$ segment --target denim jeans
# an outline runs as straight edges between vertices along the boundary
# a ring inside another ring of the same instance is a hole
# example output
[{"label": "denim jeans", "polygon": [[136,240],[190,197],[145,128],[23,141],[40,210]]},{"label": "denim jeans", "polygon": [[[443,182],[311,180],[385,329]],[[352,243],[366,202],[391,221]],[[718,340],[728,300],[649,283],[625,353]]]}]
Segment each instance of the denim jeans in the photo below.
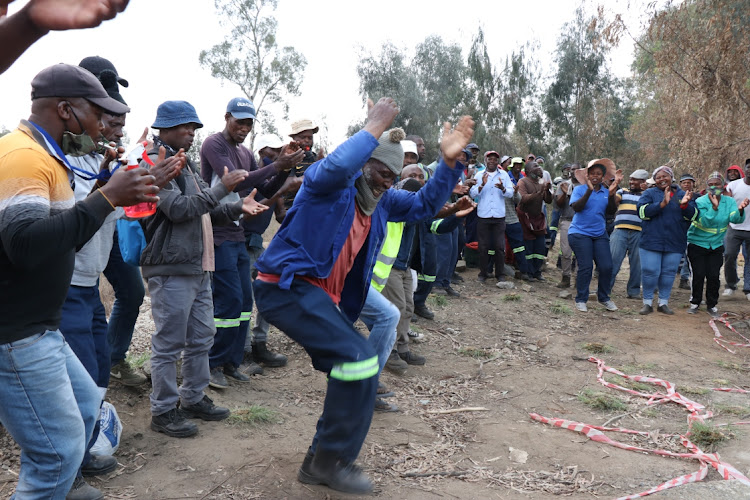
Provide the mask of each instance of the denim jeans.
[{"label": "denim jeans", "polygon": [[599,272],[597,294],[598,301],[603,303],[610,300],[610,289],[612,269],[612,259],[610,251],[609,236],[605,233],[596,237],[588,236],[577,233],[568,233],[569,244],[576,256],[578,267],[576,283],[577,293],[575,300],[578,303],[587,303],[589,295],[589,286],[591,282],[594,261]]},{"label": "denim jeans", "polygon": [[630,270],[627,285],[627,295],[631,297],[637,297],[640,295],[641,281],[641,269],[639,247],[641,231],[629,229],[616,228],[610,236],[610,248],[612,259],[612,276],[610,290],[610,294],[614,286],[615,280],[626,254],[628,255]]},{"label": "denim jeans", "polygon": [[365,303],[360,315],[360,319],[367,327],[370,332],[368,339],[378,356],[379,373],[382,371],[393,347],[396,340],[396,328],[399,322],[401,315],[399,309],[372,286],[370,285]]},{"label": "denim jeans", "polygon": [[108,325],[107,339],[111,349],[111,365],[115,365],[126,358],[126,354],[130,346],[136,321],[139,314],[139,309],[144,299],[145,289],[139,267],[133,266],[123,261],[119,247],[118,234],[115,230],[114,237],[114,242],[108,263],[103,273],[115,291],[115,301],[110,314]]},{"label": "denim jeans", "polygon": [[647,305],[653,305],[653,296],[658,285],[659,296],[659,305],[664,305],[668,304],[675,277],[682,257],[682,253],[664,252],[656,252],[640,248],[640,254],[642,274],[643,296],[643,303]]},{"label": "denim jeans", "polygon": [[20,499],[63,500],[70,489],[83,458],[86,444],[90,438],[99,415],[101,392],[59,331],[49,331],[0,346],[0,421],[21,448],[21,466],[15,495],[11,497]]}]

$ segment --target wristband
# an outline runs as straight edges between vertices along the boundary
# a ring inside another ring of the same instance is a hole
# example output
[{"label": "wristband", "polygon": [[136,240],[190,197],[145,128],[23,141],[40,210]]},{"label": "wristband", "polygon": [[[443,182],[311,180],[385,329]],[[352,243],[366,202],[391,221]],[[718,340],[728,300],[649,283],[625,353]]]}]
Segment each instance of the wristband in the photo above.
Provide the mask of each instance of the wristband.
[{"label": "wristband", "polygon": [[113,209],[114,211],[116,208],[103,192],[102,193],[101,189],[98,189],[98,190],[100,193],[111,206]]},{"label": "wristband", "polygon": [[680,208],[684,210],[685,209],[688,207],[688,203],[683,203],[685,204],[679,204]]}]

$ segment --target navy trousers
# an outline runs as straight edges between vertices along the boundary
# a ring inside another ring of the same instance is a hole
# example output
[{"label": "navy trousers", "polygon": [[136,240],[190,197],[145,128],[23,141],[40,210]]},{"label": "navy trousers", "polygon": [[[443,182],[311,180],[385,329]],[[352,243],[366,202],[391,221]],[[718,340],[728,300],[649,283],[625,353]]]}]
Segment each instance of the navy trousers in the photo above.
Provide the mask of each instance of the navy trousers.
[{"label": "navy trousers", "polygon": [[302,346],[310,356],[315,369],[328,374],[328,386],[322,414],[318,420],[316,433],[311,446],[313,453],[318,449],[336,454],[341,460],[350,463],[356,459],[368,432],[372,418],[377,387],[378,359],[374,349],[367,339],[355,330],[352,323],[339,309],[322,289],[302,280],[295,279],[289,290],[283,290],[276,284],[255,280],[253,287],[257,307],[260,313],[272,324]]}]

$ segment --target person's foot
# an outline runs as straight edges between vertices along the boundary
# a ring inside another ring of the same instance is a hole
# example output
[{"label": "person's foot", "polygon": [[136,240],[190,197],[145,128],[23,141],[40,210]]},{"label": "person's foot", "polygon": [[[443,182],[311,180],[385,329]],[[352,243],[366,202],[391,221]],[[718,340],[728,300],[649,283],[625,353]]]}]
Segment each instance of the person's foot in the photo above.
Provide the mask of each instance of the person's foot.
[{"label": "person's foot", "polygon": [[680,279],[679,288],[681,289],[690,290],[690,288],[689,281],[686,279]]},{"label": "person's foot", "polygon": [[520,275],[520,279],[524,281],[531,281],[531,279],[529,275],[525,273],[521,273]]},{"label": "person's foot", "polygon": [[689,314],[697,314],[699,310],[700,304],[693,304],[691,303],[687,312]]},{"label": "person's foot", "polygon": [[394,393],[387,388],[381,381],[379,381],[376,393],[377,398],[386,398],[395,396],[395,393]]},{"label": "person's foot", "polygon": [[230,364],[224,365],[224,370],[223,372],[225,376],[230,378],[238,382],[250,382],[250,377],[244,373],[243,373],[236,367]]},{"label": "person's foot", "polygon": [[561,281],[557,284],[557,288],[568,288],[572,285],[571,284],[570,276],[562,276]]},{"label": "person's foot", "polygon": [[609,311],[617,311],[618,309],[614,302],[611,299],[605,302],[599,302]]},{"label": "person's foot", "polygon": [[243,359],[243,363],[240,367],[240,370],[247,375],[251,376],[254,375],[264,375],[264,369],[254,361],[253,362],[252,352],[246,351]]},{"label": "person's foot", "polygon": [[575,305],[576,309],[581,312],[586,312],[588,311],[587,306],[588,305],[584,302],[576,302]]},{"label": "person's foot", "polygon": [[174,408],[160,415],[152,416],[151,425],[152,430],[166,434],[167,436],[181,438],[193,436],[198,433],[198,428],[196,424],[188,421],[182,411],[176,408]]},{"label": "person's foot", "polygon": [[417,315],[423,318],[430,320],[434,320],[434,314],[425,304],[419,305],[415,304],[414,311]]},{"label": "person's foot", "polygon": [[439,286],[433,286],[431,293],[433,293],[437,295],[444,295],[442,296],[448,295],[448,293],[445,287]]},{"label": "person's foot", "polygon": [[715,306],[713,307],[707,309],[707,310],[709,314],[712,318],[718,318],[719,316],[718,308]]},{"label": "person's foot", "polygon": [[379,412],[398,412],[399,408],[395,404],[391,404],[380,398],[376,398],[375,402],[374,411]]},{"label": "person's foot", "polygon": [[464,281],[464,279],[461,275],[454,271],[454,272],[451,278],[451,282],[455,284],[456,284],[460,283]]},{"label": "person's foot", "polygon": [[545,279],[541,273],[538,274],[533,277],[538,281],[541,282],[546,282],[546,277]]},{"label": "person's foot", "polygon": [[735,290],[731,288],[725,288],[722,294],[724,297],[728,297],[733,295]]},{"label": "person's foot", "polygon": [[449,286],[444,287],[444,289],[447,295],[450,296],[455,297],[459,297],[460,295],[460,293],[454,289],[449,285]]},{"label": "person's foot", "polygon": [[488,277],[484,275],[480,275],[478,276],[478,280],[481,284],[482,283],[486,282],[487,278]]},{"label": "person's foot", "polygon": [[118,380],[122,385],[132,387],[141,385],[147,380],[146,376],[135,370],[126,360],[122,360],[111,367],[110,374],[111,379]]},{"label": "person's foot", "polygon": [[426,358],[423,356],[414,353],[410,351],[403,353],[398,353],[399,357],[409,365],[424,365],[426,362]]},{"label": "person's foot", "polygon": [[225,376],[221,367],[217,367],[215,368],[211,368],[210,371],[209,386],[216,389],[226,389],[230,386]]},{"label": "person's foot", "polygon": [[278,353],[275,353],[269,350],[266,342],[252,342],[252,349],[253,361],[259,365],[262,365],[273,368],[286,366],[288,361],[286,356]]},{"label": "person's foot", "polygon": [[348,464],[337,457],[334,453],[319,449],[314,456],[308,451],[312,458],[308,461],[307,455],[298,473],[298,480],[304,484],[324,485],[334,490],[352,494],[367,494],[373,491],[372,481],[354,464]]},{"label": "person's foot", "polygon": [[642,315],[647,315],[652,313],[653,311],[653,307],[650,305],[646,304],[645,303],[641,309],[640,308],[639,314]]},{"label": "person's foot", "polygon": [[230,409],[216,406],[210,398],[206,394],[202,399],[196,403],[189,405],[181,405],[181,410],[187,418],[198,418],[207,421],[217,421],[225,419],[230,416]]},{"label": "person's foot", "polygon": [[424,334],[415,331],[411,329],[409,329],[408,334],[407,332],[408,337],[411,341],[418,342],[422,341],[425,337]]},{"label": "person's foot", "polygon": [[668,315],[672,315],[675,313],[669,308],[668,304],[658,305],[657,310],[659,312]]},{"label": "person's foot", "polygon": [[642,298],[638,295],[632,295],[628,294],[627,297],[627,299],[639,299]]},{"label": "person's foot", "polygon": [[397,375],[402,375],[406,372],[408,368],[408,364],[401,358],[395,350],[392,350],[386,363],[384,368],[393,373]]},{"label": "person's foot", "polygon": [[104,498],[104,496],[102,492],[87,483],[82,476],[77,476],[70,490],[66,496],[66,500],[100,500]]},{"label": "person's foot", "polygon": [[103,456],[91,455],[91,458],[88,463],[84,464],[81,468],[81,472],[84,477],[98,476],[107,474],[113,471],[117,468],[118,462],[116,458],[109,455]]}]

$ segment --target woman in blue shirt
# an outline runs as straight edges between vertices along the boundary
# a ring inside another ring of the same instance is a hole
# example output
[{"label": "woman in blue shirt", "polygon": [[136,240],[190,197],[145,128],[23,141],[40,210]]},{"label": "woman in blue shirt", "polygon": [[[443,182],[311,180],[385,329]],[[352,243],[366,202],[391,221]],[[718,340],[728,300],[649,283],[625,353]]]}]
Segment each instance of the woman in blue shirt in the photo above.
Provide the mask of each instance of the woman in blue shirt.
[{"label": "woman in blue shirt", "polygon": [[[578,267],[576,283],[577,294],[575,299],[577,311],[586,312],[594,261],[599,272],[597,297],[599,302],[610,311],[614,311],[618,308],[609,297],[612,268],[612,261],[609,244],[609,236],[606,230],[605,217],[606,212],[616,210],[615,194],[623,175],[621,170],[616,170],[615,164],[610,159],[604,158],[590,161],[586,169],[575,170],[575,174],[580,184],[574,188],[570,200],[570,205],[575,213],[568,232],[568,241],[576,256]],[[602,184],[605,179],[611,181],[608,189]]]}]

